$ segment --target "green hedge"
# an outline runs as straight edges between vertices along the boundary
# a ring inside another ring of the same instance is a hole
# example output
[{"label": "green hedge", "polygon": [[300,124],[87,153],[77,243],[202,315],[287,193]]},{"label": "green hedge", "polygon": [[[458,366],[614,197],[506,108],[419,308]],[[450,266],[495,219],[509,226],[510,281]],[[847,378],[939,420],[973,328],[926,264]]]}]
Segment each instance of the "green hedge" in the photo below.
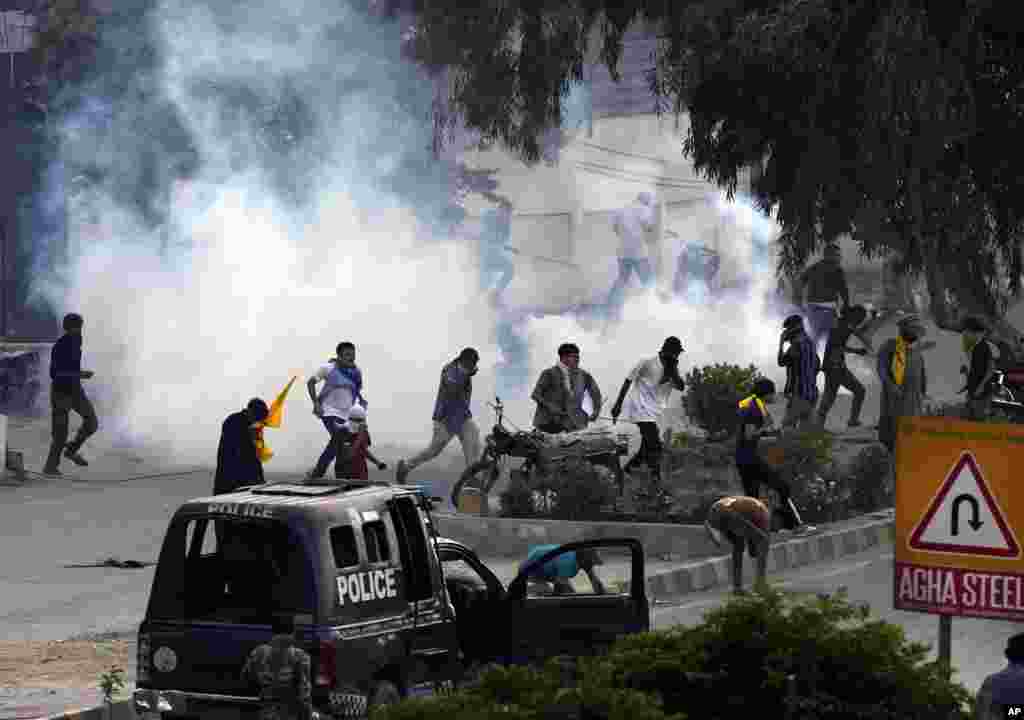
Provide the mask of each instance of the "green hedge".
[{"label": "green hedge", "polygon": [[714,365],[695,368],[685,378],[687,390],[684,400],[685,409],[690,419],[698,426],[713,436],[721,434],[730,434],[735,431],[737,416],[737,403],[750,393],[754,383],[761,376],[754,364],[745,368],[735,365],[721,363]]},{"label": "green hedge", "polygon": [[798,599],[768,589],[764,593],[738,598],[706,614],[704,624],[629,636],[616,643],[607,655],[579,660],[576,682],[565,682],[562,669],[553,662],[542,669],[506,668],[488,671],[477,686],[446,697],[412,700],[374,714],[385,720],[465,720],[480,718],[526,719],[561,718],[624,720],[732,720],[741,716],[769,720],[968,720],[972,711],[972,696],[960,683],[948,680],[940,663],[927,660],[928,646],[908,641],[899,626],[871,617],[866,607],[851,606],[843,594]]}]

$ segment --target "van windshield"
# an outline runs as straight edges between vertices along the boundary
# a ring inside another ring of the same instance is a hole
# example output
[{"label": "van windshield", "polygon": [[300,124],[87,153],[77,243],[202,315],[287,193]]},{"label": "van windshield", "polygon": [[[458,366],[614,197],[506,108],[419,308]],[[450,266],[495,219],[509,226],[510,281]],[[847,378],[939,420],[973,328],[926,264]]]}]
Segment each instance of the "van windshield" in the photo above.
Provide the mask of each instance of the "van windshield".
[{"label": "van windshield", "polygon": [[237,623],[266,623],[276,614],[314,614],[315,592],[313,568],[302,540],[285,525],[274,521],[212,517],[179,520],[172,524],[165,539],[150,599],[149,615],[154,618],[198,620]]}]

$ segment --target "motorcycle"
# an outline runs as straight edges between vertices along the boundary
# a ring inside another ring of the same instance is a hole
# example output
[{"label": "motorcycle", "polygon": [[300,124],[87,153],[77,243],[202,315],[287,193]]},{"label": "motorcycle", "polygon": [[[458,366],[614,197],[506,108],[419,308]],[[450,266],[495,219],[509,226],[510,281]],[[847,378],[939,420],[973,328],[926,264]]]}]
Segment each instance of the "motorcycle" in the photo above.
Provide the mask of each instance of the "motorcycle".
[{"label": "motorcycle", "polygon": [[611,440],[602,436],[599,443],[589,443],[579,438],[570,438],[568,442],[561,445],[552,445],[547,434],[536,431],[511,431],[505,427],[503,402],[495,397],[495,403],[487,403],[496,413],[496,423],[487,438],[481,458],[466,469],[455,484],[451,493],[452,504],[458,508],[458,498],[464,487],[477,489],[486,498],[499,479],[504,461],[510,458],[522,459],[520,466],[512,472],[529,483],[557,469],[559,462],[571,459],[583,459],[597,466],[607,468],[613,475],[621,497],[624,493],[624,475],[619,458],[628,454],[628,435],[622,434]]}]

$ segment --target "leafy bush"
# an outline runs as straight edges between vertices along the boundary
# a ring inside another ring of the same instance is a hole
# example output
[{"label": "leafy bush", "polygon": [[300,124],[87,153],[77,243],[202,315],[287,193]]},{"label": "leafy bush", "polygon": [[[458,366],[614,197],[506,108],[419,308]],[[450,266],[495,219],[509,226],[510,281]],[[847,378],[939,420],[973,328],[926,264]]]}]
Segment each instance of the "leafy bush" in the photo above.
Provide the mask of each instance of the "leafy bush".
[{"label": "leafy bush", "polygon": [[715,365],[701,368],[694,368],[685,379],[687,387],[684,403],[688,415],[695,424],[713,436],[734,431],[736,424],[736,404],[751,392],[754,382],[761,377],[756,367],[752,365],[746,368],[735,365],[720,363]]},{"label": "leafy bush", "polygon": [[806,481],[826,474],[833,463],[834,436],[819,429],[787,431],[772,443],[783,460],[778,468],[783,478],[792,482]]},{"label": "leafy bush", "polygon": [[596,518],[604,508],[614,503],[617,496],[617,491],[604,474],[589,461],[573,459],[560,464],[544,477],[539,484],[539,489],[549,490],[554,496],[551,518],[565,520],[586,520]]},{"label": "leafy bush", "polygon": [[501,494],[501,515],[507,517],[546,517],[565,520],[589,520],[598,518],[602,510],[614,503],[618,492],[613,480],[603,470],[587,461],[573,458],[559,463],[531,479],[524,478],[518,473],[514,473],[506,491]]},{"label": "leafy bush", "polygon": [[794,481],[791,486],[792,499],[799,510],[802,519],[808,523],[823,523],[834,522],[849,518],[852,514],[850,507],[852,492],[846,477],[836,472],[833,467],[822,476],[801,476]]},{"label": "leafy bush", "polygon": [[507,489],[499,495],[501,508],[500,515],[504,517],[530,517],[536,514],[533,492],[526,480],[518,471],[513,471]]},{"label": "leafy bush", "polygon": [[894,503],[893,466],[888,452],[882,445],[871,445],[858,453],[844,473],[844,478],[850,489],[850,509],[855,512],[873,512],[882,508],[891,507]]},{"label": "leafy bush", "polygon": [[486,671],[474,686],[449,696],[408,700],[396,705],[383,707],[373,714],[374,720],[499,720],[569,720],[573,718],[586,718],[590,720],[687,720],[685,714],[668,715],[661,710],[659,701],[653,694],[601,684],[593,673],[581,673],[575,682],[565,682],[563,665],[555,660],[541,668],[519,667],[495,667]]},{"label": "leafy bush", "polygon": [[[843,594],[799,600],[768,590],[761,594],[738,599],[708,613],[702,625],[629,636],[619,641],[607,655],[583,666],[595,681],[649,693],[661,699],[666,713],[689,711],[702,720],[724,720],[749,715],[743,708],[757,708],[757,718],[807,720],[826,717],[830,720],[879,720],[951,718],[967,720],[971,694],[958,683],[948,681],[939,662],[927,662],[928,650],[925,645],[908,642],[900,626],[869,618],[868,607],[851,607]],[[705,673],[705,679],[690,673]]]}]

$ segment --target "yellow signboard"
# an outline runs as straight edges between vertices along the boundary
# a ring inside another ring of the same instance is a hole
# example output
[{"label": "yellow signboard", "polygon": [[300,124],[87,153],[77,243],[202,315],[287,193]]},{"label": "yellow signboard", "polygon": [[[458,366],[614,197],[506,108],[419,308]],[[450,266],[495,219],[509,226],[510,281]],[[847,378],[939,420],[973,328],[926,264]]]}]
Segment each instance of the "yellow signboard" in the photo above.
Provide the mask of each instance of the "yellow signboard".
[{"label": "yellow signboard", "polygon": [[894,605],[896,609],[942,614],[1024,620],[1024,480],[1024,425],[977,423],[938,417],[901,418],[896,443],[896,491]]}]

